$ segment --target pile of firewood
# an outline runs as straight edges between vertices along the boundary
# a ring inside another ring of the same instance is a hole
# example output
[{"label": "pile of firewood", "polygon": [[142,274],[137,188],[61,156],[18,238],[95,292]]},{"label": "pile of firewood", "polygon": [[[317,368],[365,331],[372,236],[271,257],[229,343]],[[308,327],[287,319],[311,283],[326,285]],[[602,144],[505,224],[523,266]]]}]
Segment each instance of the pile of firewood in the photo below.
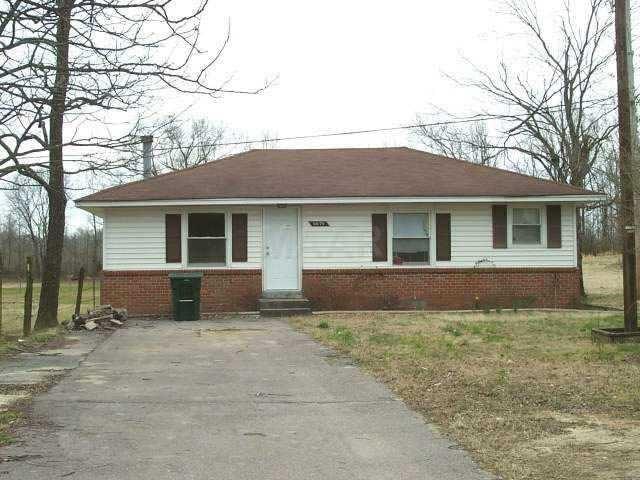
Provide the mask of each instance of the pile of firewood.
[{"label": "pile of firewood", "polygon": [[96,330],[114,330],[123,326],[127,318],[127,309],[112,308],[111,305],[100,305],[93,310],[89,310],[86,314],[74,315],[69,325],[70,330],[78,330],[85,329],[91,331]]}]

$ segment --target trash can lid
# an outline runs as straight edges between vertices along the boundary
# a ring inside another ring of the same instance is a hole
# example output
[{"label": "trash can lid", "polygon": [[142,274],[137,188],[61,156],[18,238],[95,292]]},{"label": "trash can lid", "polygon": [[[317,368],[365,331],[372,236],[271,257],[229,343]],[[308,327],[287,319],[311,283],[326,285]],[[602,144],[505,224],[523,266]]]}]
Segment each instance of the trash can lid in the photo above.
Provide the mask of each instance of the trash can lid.
[{"label": "trash can lid", "polygon": [[170,279],[171,278],[200,278],[204,275],[203,274],[202,272],[173,272],[169,274]]}]

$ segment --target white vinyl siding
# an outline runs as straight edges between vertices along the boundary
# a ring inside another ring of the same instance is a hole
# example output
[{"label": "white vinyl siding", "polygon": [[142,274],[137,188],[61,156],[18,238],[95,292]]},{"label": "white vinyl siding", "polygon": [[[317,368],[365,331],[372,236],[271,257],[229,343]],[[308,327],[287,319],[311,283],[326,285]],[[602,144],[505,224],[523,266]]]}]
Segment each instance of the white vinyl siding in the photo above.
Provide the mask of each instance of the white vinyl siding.
[{"label": "white vinyl siding", "polygon": [[[104,215],[104,240],[103,269],[108,270],[154,270],[186,268],[186,213],[214,211],[210,207],[192,207],[184,210],[172,208],[151,208],[117,208],[107,209]],[[219,266],[214,268],[261,268],[262,250],[262,209],[258,207],[222,207],[215,207],[215,211],[225,211],[228,215],[228,229],[230,233],[230,213],[248,213],[247,232],[247,262],[230,263],[226,266]],[[165,217],[166,213],[183,213],[182,231],[183,264],[165,263]],[[230,249],[227,255],[230,261]],[[206,268],[199,266],[192,268]]]},{"label": "white vinyl siding", "polygon": [[[575,205],[562,205],[562,247],[558,249],[546,248],[546,217],[544,207],[542,211],[541,228],[542,245],[510,245],[505,249],[493,249],[492,230],[492,214],[490,205],[477,205],[456,206],[451,208],[451,243],[452,253],[450,262],[446,262],[449,267],[472,267],[478,265],[486,267],[576,267],[576,260]],[[509,238],[511,238],[511,215],[509,215]]]},{"label": "white vinyl siding", "polygon": [[[504,249],[493,249],[491,204],[417,204],[391,206],[385,205],[373,206],[355,205],[303,206],[303,268],[391,268],[391,251],[388,262],[372,262],[371,213],[417,212],[422,211],[430,213],[431,231],[435,231],[435,212],[451,213],[451,261],[436,262],[433,254],[430,267],[550,267],[572,267],[576,266],[575,237],[575,205],[562,205],[562,249],[543,248],[546,241],[545,209],[542,205],[541,233],[543,245],[519,245]],[[311,227],[309,220],[327,221],[330,227]],[[431,235],[430,251],[435,252],[435,235]],[[390,246],[392,225],[388,224]],[[411,264],[398,266],[412,268]]]},{"label": "white vinyl siding", "polygon": [[[380,264],[372,261],[372,232],[371,213],[386,213],[385,209],[374,210],[369,206],[350,206],[304,206],[302,210],[303,260],[303,268],[323,268],[327,266],[338,267],[348,267],[374,265]],[[309,221],[328,221],[329,227],[317,227],[311,226]]]},{"label": "white vinyl siding", "polygon": [[[572,267],[576,266],[575,235],[575,205],[567,204],[562,206],[562,248],[546,248],[546,218],[544,204],[537,204],[542,207],[541,229],[542,245],[511,245],[505,249],[494,249],[492,245],[492,227],[491,204],[415,204],[394,205],[304,205],[301,213],[302,251],[303,269],[340,268],[393,268],[390,250],[387,262],[372,262],[372,236],[371,213],[424,212],[429,214],[430,231],[435,233],[435,213],[451,213],[451,261],[435,262],[435,234],[430,239],[431,267],[440,268],[497,267]],[[153,207],[143,208],[123,207],[106,209],[104,216],[104,270],[154,270],[187,268],[185,242],[186,212],[225,211],[230,232],[230,213],[248,213],[248,261],[212,268],[262,268],[262,206],[195,207]],[[165,213],[183,213],[183,264],[165,264]],[[388,245],[391,250],[393,226],[391,215],[388,215]],[[328,227],[309,225],[311,220],[328,222]],[[415,268],[411,265],[401,265],[402,268]]]}]

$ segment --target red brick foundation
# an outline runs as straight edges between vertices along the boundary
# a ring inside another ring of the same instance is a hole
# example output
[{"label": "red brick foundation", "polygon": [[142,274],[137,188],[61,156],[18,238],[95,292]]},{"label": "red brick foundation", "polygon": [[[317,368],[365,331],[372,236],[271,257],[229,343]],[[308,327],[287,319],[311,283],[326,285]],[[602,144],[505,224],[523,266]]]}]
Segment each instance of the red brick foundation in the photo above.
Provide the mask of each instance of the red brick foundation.
[{"label": "red brick foundation", "polygon": [[[435,269],[431,268],[407,269],[378,269],[304,270],[303,275],[303,291],[315,310],[349,310],[424,309],[431,310],[530,307],[565,308],[577,306],[579,302],[579,274],[576,268],[486,269]],[[172,310],[168,271],[104,271],[101,287],[101,303],[127,308],[131,314],[170,315]],[[259,270],[212,270],[203,272],[201,296],[201,312],[255,311],[262,291],[261,274]]]},{"label": "red brick foundation", "polygon": [[305,296],[311,300],[312,308],[316,310],[351,310],[416,309],[439,310],[455,309],[532,307],[565,308],[577,306],[580,300],[579,281],[579,271],[574,268],[552,269],[437,269],[379,269],[305,270],[303,274],[303,289]]},{"label": "red brick foundation", "polygon": [[[104,271],[101,286],[101,303],[127,308],[130,314],[137,315],[143,314],[162,315],[170,315],[172,311],[169,275],[170,271]],[[262,291],[261,274],[260,270],[211,270],[203,272],[201,291],[201,311],[205,313],[212,312],[239,311],[255,311],[257,307],[257,301]]]}]

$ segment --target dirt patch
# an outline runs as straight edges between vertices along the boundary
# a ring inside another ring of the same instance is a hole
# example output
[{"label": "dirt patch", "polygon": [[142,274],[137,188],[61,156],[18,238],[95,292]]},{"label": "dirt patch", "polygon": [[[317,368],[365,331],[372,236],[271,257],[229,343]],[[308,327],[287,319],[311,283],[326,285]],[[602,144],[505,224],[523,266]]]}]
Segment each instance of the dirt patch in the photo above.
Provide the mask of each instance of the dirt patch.
[{"label": "dirt patch", "polygon": [[607,417],[591,418],[586,421],[576,416],[563,420],[570,424],[562,433],[546,436],[519,448],[521,456],[535,463],[552,465],[577,458],[581,460],[581,470],[584,477],[597,479],[609,479],[613,478],[628,479],[640,478],[640,459],[637,454],[640,443],[640,422],[627,420],[623,421]]}]

